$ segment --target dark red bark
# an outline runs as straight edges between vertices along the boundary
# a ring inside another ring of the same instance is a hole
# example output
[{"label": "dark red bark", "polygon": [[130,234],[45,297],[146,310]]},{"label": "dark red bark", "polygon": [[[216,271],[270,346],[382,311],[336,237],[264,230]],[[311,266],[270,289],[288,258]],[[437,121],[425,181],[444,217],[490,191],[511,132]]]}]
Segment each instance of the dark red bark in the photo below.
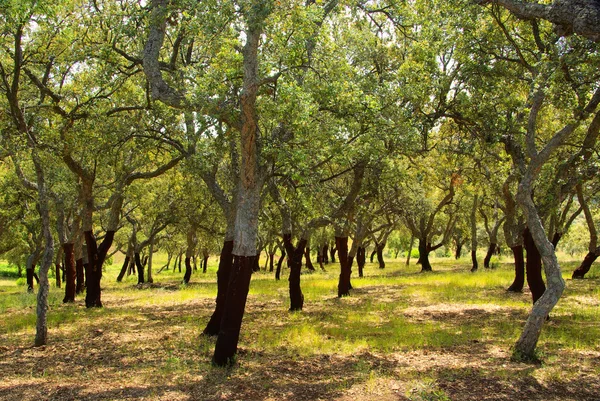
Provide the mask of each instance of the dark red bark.
[{"label": "dark red bark", "polygon": [[322,253],[322,260],[324,264],[328,264],[329,262],[329,247],[327,244],[323,246]]},{"label": "dark red bark", "polygon": [[204,256],[203,261],[202,272],[205,273],[207,272],[207,265],[209,257],[208,255],[206,256]]},{"label": "dark red bark", "polygon": [[261,252],[259,252],[256,256],[254,264],[252,267],[252,271],[255,272],[256,272],[260,271],[260,267],[259,263]]},{"label": "dark red bark", "polygon": [[376,245],[372,252],[370,256],[370,263],[374,263],[374,258],[377,253],[377,245]]},{"label": "dark red bark", "polygon": [[551,242],[555,249],[557,248],[557,245],[562,237],[562,234],[559,232],[555,232],[554,234]]},{"label": "dark red bark", "polygon": [[514,292],[522,292],[524,284],[525,278],[525,266],[524,257],[523,250],[524,252],[523,246],[519,245],[517,246],[511,247],[514,257],[515,273],[515,278],[513,282],[507,291]]},{"label": "dark red bark", "polygon": [[382,243],[377,245],[376,249],[378,264],[379,262],[379,267],[380,269],[384,269],[385,267],[385,262],[383,258],[383,251],[386,245],[386,243],[384,242]]},{"label": "dark red bark", "polygon": [[359,277],[364,277],[363,271],[366,263],[366,249],[363,247],[358,247],[357,252],[356,258],[357,262],[358,270]]},{"label": "dark red bark", "polygon": [[302,259],[305,252],[307,241],[301,238],[296,247],[293,246],[291,238],[291,234],[283,234],[283,241],[286,252],[288,256],[288,260],[290,269],[289,278],[290,311],[298,311],[303,309],[304,296],[301,290],[300,282],[301,280],[301,275]]},{"label": "dark red bark", "polygon": [[432,271],[432,267],[429,260],[429,255],[431,251],[430,246],[425,239],[419,239],[418,249],[419,251],[419,262],[421,265],[421,272],[428,272]]},{"label": "dark red bark", "polygon": [[127,272],[128,266],[129,268],[130,256],[128,255],[126,255],[120,272],[117,278],[117,282],[121,282]]},{"label": "dark red bark", "polygon": [[491,259],[495,252],[497,247],[497,244],[495,243],[490,243],[486,255],[484,259],[484,268],[490,268],[490,263]]},{"label": "dark red bark", "polygon": [[185,260],[185,273],[183,278],[183,282],[184,284],[188,284],[190,280],[192,272],[191,258],[190,257],[186,257]]},{"label": "dark red bark", "polygon": [[57,288],[61,288],[61,274],[63,269],[62,268],[59,262],[55,263],[55,270],[56,286]]},{"label": "dark red bark", "polygon": [[584,277],[589,271],[592,265],[599,255],[593,252],[588,252],[581,264],[573,273],[572,276],[573,279],[583,279]]},{"label": "dark red bark", "polygon": [[144,275],[144,268],[140,258],[140,254],[138,252],[134,252],[134,259],[138,274],[138,284],[142,284],[145,282]]},{"label": "dark red bark", "polygon": [[338,286],[338,297],[341,297],[350,295],[351,283],[350,284],[351,272],[351,268],[350,261],[348,257],[348,237],[335,237],[336,243],[336,247],[338,251],[338,256],[340,264],[340,272]]},{"label": "dark red bark", "polygon": [[534,303],[542,296],[545,291],[545,284],[542,278],[542,263],[541,256],[536,246],[529,230],[525,229],[523,236],[524,236],[524,246],[527,254],[526,267],[526,276],[528,285],[531,291],[533,303]]},{"label": "dark red bark", "polygon": [[337,246],[334,246],[330,248],[330,251],[331,263],[336,263],[336,259],[335,257],[337,250]]},{"label": "dark red bark", "polygon": [[221,321],[212,361],[215,366],[226,366],[231,365],[237,352],[237,348],[242,321],[253,267],[256,262],[256,256],[234,256],[233,265],[230,272],[225,303],[224,312]]},{"label": "dark red bark", "polygon": [[305,247],[304,254],[305,258],[306,268],[311,271],[314,272],[315,270],[314,266],[311,260],[310,249],[309,247]]},{"label": "dark red bark", "polygon": [[115,231],[107,231],[105,237],[99,247],[91,230],[84,232],[87,248],[89,264],[88,273],[86,281],[86,307],[102,307],[101,296],[101,289],[100,284],[102,276],[102,267],[114,238]]},{"label": "dark red bark", "polygon": [[85,270],[83,260],[82,258],[76,260],[76,294],[79,294],[84,292],[85,288]]},{"label": "dark red bark", "polygon": [[274,259],[275,255],[274,253],[270,253],[268,257],[269,257],[269,272],[273,272],[274,270]]},{"label": "dark red bark", "polygon": [[77,277],[76,266],[74,256],[74,244],[70,243],[66,243],[62,245],[64,253],[65,263],[65,296],[62,303],[67,303],[75,301],[76,289],[76,275]]},{"label": "dark red bark", "polygon": [[284,248],[282,251],[282,255],[280,257],[278,261],[276,270],[275,274],[275,278],[276,280],[280,280],[280,276],[282,268],[282,266],[286,256],[286,252]]},{"label": "dark red bark", "polygon": [[27,290],[27,291],[31,293],[34,291],[34,282],[33,284],[34,276],[34,267],[36,266],[34,266],[30,269],[26,269]]},{"label": "dark red bark", "polygon": [[471,252],[472,265],[471,272],[474,272],[478,270],[477,251],[476,249],[472,249]]},{"label": "dark red bark", "polygon": [[217,275],[217,288],[216,307],[208,323],[203,332],[204,335],[214,336],[219,334],[219,330],[224,311],[229,281],[233,263],[233,241],[224,241],[223,247],[221,251]]}]

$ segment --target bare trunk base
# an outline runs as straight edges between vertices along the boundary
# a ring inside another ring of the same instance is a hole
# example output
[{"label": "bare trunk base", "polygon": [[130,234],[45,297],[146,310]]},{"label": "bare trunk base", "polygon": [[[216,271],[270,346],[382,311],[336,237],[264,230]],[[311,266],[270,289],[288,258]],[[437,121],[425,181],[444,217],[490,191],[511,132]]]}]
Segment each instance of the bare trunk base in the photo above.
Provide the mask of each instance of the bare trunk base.
[{"label": "bare trunk base", "polygon": [[65,260],[65,296],[62,303],[69,303],[75,301],[76,289],[76,266],[74,258],[74,244],[64,243],[63,248]]},{"label": "bare trunk base", "polygon": [[490,268],[490,263],[491,259],[495,252],[496,251],[497,245],[496,243],[491,243],[488,248],[486,255],[484,259],[484,268]]},{"label": "bare trunk base", "polygon": [[513,282],[507,291],[512,292],[522,292],[524,284],[525,276],[525,267],[523,250],[523,246],[519,245],[520,246],[511,247],[514,256],[515,272],[515,278]]},{"label": "bare trunk base", "polygon": [[233,263],[233,241],[225,241],[220,256],[219,265],[217,273],[217,288],[216,307],[208,323],[203,332],[204,335],[215,336],[219,334],[219,330],[225,306],[229,281]]},{"label": "bare trunk base", "polygon": [[546,289],[542,276],[542,261],[541,256],[528,229],[526,229],[524,233],[524,244],[527,255],[526,268],[526,274],[527,282],[532,294],[532,300],[534,304],[543,294]]},{"label": "bare trunk base", "polygon": [[350,295],[351,283],[350,284],[351,271],[351,267],[349,262],[348,253],[348,237],[335,237],[336,243],[336,247],[338,251],[338,255],[340,266],[340,272],[338,286],[338,297],[341,297]]},{"label": "bare trunk base", "polygon": [[592,265],[599,255],[593,252],[588,252],[581,264],[573,273],[572,276],[573,279],[583,279],[584,277],[590,270]]}]

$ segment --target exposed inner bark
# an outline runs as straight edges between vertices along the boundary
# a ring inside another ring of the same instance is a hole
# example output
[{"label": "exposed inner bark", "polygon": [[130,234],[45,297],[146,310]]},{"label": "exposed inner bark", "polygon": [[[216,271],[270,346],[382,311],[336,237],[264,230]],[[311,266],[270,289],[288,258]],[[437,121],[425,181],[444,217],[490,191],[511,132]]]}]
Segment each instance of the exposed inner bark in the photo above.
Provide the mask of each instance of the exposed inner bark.
[{"label": "exposed inner bark", "polygon": [[535,303],[543,294],[546,289],[542,276],[542,261],[541,256],[535,244],[529,229],[525,229],[523,236],[524,240],[524,246],[527,254],[526,267],[526,276],[528,285],[531,291],[533,303]]},{"label": "exposed inner bark", "polygon": [[430,247],[426,239],[420,238],[418,246],[419,252],[419,261],[421,265],[421,272],[427,272],[432,271],[432,267],[429,260]]},{"label": "exposed inner bark", "polygon": [[336,235],[335,239],[336,243],[336,247],[338,251],[338,255],[340,264],[340,272],[338,286],[338,297],[341,297],[350,295],[351,284],[350,282],[351,272],[351,268],[350,261],[348,258],[348,237],[337,237]]},{"label": "exposed inner bark", "polygon": [[138,284],[142,284],[145,282],[144,273],[144,269],[141,260],[139,252],[134,252],[134,259],[138,274]]},{"label": "exposed inner bark", "polygon": [[208,323],[203,332],[204,335],[214,336],[218,335],[220,325],[223,315],[229,281],[233,263],[233,241],[229,240],[224,242],[221,252],[217,274],[217,288],[216,307]]},{"label": "exposed inner bark", "polygon": [[288,257],[290,270],[289,279],[290,311],[298,311],[303,309],[304,296],[301,290],[300,281],[301,276],[302,258],[305,252],[307,242],[306,239],[300,239],[297,246],[294,248],[291,239],[291,234],[283,234],[283,241]]},{"label": "exposed inner bark", "polygon": [[65,296],[62,303],[74,302],[76,293],[76,268],[74,256],[74,243],[64,243],[63,248],[65,260]]},{"label": "exposed inner bark", "polygon": [[86,286],[87,290],[86,295],[86,307],[102,307],[100,282],[102,277],[102,267],[109,249],[113,242],[115,231],[107,231],[105,237],[99,247],[91,230],[84,232],[86,242],[89,264],[88,273],[86,281]]},{"label": "exposed inner bark", "polygon": [[314,272],[315,270],[314,266],[311,260],[310,249],[310,247],[306,246],[304,252],[305,260],[306,264],[306,268],[311,271]]},{"label": "exposed inner bark", "polygon": [[276,280],[280,280],[280,278],[282,267],[284,261],[286,256],[286,252],[284,248],[282,251],[282,253],[278,261],[276,270],[275,274],[275,278]]},{"label": "exposed inner bark", "polygon": [[358,247],[356,259],[357,261],[358,271],[359,277],[364,277],[364,272],[363,272],[365,264],[366,264],[366,249],[363,247]]},{"label": "exposed inner bark", "polygon": [[185,260],[185,273],[183,278],[183,282],[184,284],[188,284],[190,280],[192,272],[191,258],[190,257],[186,257]]},{"label": "exposed inner bark", "polygon": [[385,267],[385,262],[383,258],[383,251],[387,243],[383,242],[379,244],[378,244],[376,249],[378,264],[379,262],[379,267],[380,269],[384,269]]},{"label": "exposed inner bark", "polygon": [[588,252],[581,264],[573,273],[572,276],[573,279],[583,279],[584,277],[589,271],[592,265],[599,255],[594,252]]},{"label": "exposed inner bark", "polygon": [[227,313],[223,314],[213,357],[213,363],[217,366],[226,366],[231,364],[236,353],[240,330],[245,308],[253,266],[255,265],[256,256],[238,256],[234,256],[233,265],[231,269],[225,302],[228,308]]},{"label": "exposed inner bark", "polygon": [[477,251],[476,249],[472,249],[471,251],[471,255],[472,265],[471,272],[474,272],[478,270]]},{"label": "exposed inner bark", "polygon": [[490,243],[485,257],[484,260],[484,267],[486,268],[490,268],[490,263],[491,259],[495,252],[497,247],[497,244],[495,243]]},{"label": "exposed inner bark", "polygon": [[84,262],[83,258],[81,258],[76,260],[76,294],[79,294],[84,292],[85,288],[85,273]]},{"label": "exposed inner bark", "polygon": [[519,245],[511,247],[514,256],[515,272],[515,278],[513,282],[507,291],[514,292],[522,292],[524,284],[525,276],[525,265],[524,261],[523,246]]}]

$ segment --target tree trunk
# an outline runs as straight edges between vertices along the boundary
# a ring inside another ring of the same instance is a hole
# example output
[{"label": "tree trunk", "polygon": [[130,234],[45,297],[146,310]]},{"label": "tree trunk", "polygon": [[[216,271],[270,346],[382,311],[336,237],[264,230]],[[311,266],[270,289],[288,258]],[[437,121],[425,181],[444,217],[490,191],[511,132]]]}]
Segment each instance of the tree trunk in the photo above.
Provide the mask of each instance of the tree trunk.
[{"label": "tree trunk", "polygon": [[429,260],[429,254],[430,252],[426,239],[419,239],[419,243],[418,247],[419,251],[419,258],[422,268],[421,267],[421,272],[428,272],[432,271],[432,267]]},{"label": "tree trunk", "polygon": [[177,264],[178,268],[178,272],[181,273],[182,271],[182,267],[183,253],[180,253],[179,257],[178,266]]},{"label": "tree trunk", "polygon": [[30,269],[29,266],[26,270],[27,290],[30,294],[34,292],[34,282],[33,284],[34,276],[34,267],[36,266],[32,266]]},{"label": "tree trunk", "polygon": [[225,303],[226,313],[223,314],[213,357],[213,363],[218,366],[225,366],[230,364],[237,351],[237,346],[248,293],[252,270],[255,263],[256,256],[234,256],[232,268],[230,274]]},{"label": "tree trunk", "polygon": [[269,253],[269,272],[271,272],[271,274],[274,270],[274,258],[275,254],[273,253]]},{"label": "tree trunk", "polygon": [[338,297],[341,297],[350,295],[350,291],[351,285],[350,281],[351,273],[351,267],[349,263],[348,256],[348,237],[337,237],[336,235],[335,239],[336,243],[336,247],[338,251],[339,260],[340,264],[340,272],[338,286]]},{"label": "tree trunk", "polygon": [[370,256],[370,263],[374,263],[374,258],[377,253],[377,245],[376,243],[375,247],[372,252]]},{"label": "tree trunk", "polygon": [[588,273],[592,265],[599,255],[594,252],[588,252],[581,264],[573,273],[572,276],[573,279],[583,279],[586,273]]},{"label": "tree trunk", "polygon": [[117,278],[117,282],[121,282],[125,275],[129,266],[130,258],[131,260],[129,253],[127,253],[125,258],[120,272]]},{"label": "tree trunk", "polygon": [[204,335],[215,336],[219,334],[219,329],[223,314],[229,281],[233,263],[233,240],[225,240],[221,251],[217,275],[217,288],[216,307],[208,323],[203,332]]},{"label": "tree trunk", "polygon": [[457,260],[461,257],[462,249],[463,244],[459,242],[456,243],[455,256],[455,260]]},{"label": "tree trunk", "polygon": [[142,284],[145,282],[144,275],[144,269],[141,261],[139,252],[135,251],[134,254],[134,258],[136,267],[138,274],[138,283],[136,284]]},{"label": "tree trunk", "polygon": [[515,274],[515,278],[513,282],[507,291],[514,292],[522,292],[524,284],[525,276],[525,267],[523,251],[523,246],[519,245],[511,247],[514,256]]},{"label": "tree trunk", "polygon": [[326,244],[325,244],[322,249],[322,255],[324,265],[329,263],[329,246]]},{"label": "tree trunk", "polygon": [[471,272],[475,272],[478,270],[477,251],[476,249],[472,249],[471,251],[471,255],[472,265]]},{"label": "tree trunk", "polygon": [[294,248],[291,239],[291,234],[283,234],[283,240],[288,258],[290,270],[289,277],[290,311],[299,311],[303,309],[304,296],[301,290],[300,281],[301,283],[301,276],[302,258],[305,253],[307,242],[305,239],[300,239],[297,246]]},{"label": "tree trunk", "polygon": [[484,260],[484,268],[490,268],[490,262],[493,255],[497,247],[497,244],[495,243],[490,243],[485,257]]},{"label": "tree trunk", "polygon": [[531,291],[533,303],[535,303],[543,294],[546,288],[542,276],[542,261],[541,256],[535,244],[529,229],[526,229],[524,233],[524,244],[527,255],[526,266],[526,276],[528,285]]},{"label": "tree trunk", "polygon": [[412,253],[412,251],[414,244],[414,238],[415,240],[414,234],[411,234],[411,238],[409,247],[407,255],[406,266],[409,266]]},{"label": "tree trunk", "polygon": [[276,280],[280,280],[281,271],[282,269],[282,265],[284,261],[286,256],[286,252],[284,248],[282,251],[282,253],[278,261],[276,270],[275,274],[275,278]]},{"label": "tree trunk", "polygon": [[85,259],[81,258],[76,260],[76,294],[79,294],[84,292],[85,288],[85,275],[84,260]]},{"label": "tree trunk", "polygon": [[183,278],[183,282],[184,284],[188,284],[190,280],[192,272],[191,257],[187,257],[186,255],[185,262],[185,273]]},{"label": "tree trunk", "polygon": [[203,255],[203,261],[202,272],[205,274],[207,271],[207,265],[209,257],[210,256],[208,252],[204,252]]},{"label": "tree trunk", "polygon": [[77,275],[75,262],[74,257],[74,243],[64,243],[63,247],[65,259],[65,296],[62,303],[67,303],[75,301],[76,289],[76,277]]},{"label": "tree trunk", "polygon": [[152,238],[149,245],[149,253],[147,257],[147,264],[146,268],[147,272],[147,282],[149,283],[153,283],[152,270],[153,255],[154,249],[154,242]]},{"label": "tree trunk", "polygon": [[383,251],[387,243],[383,242],[382,243],[377,245],[376,249],[378,264],[379,262],[379,267],[380,269],[384,269],[385,267],[385,263],[383,257]]},{"label": "tree trunk", "polygon": [[84,233],[87,247],[88,259],[89,263],[88,274],[86,281],[86,286],[87,290],[86,297],[86,307],[102,307],[100,282],[102,277],[102,267],[114,238],[115,231],[107,231],[103,242],[98,246],[92,231],[85,231]]},{"label": "tree trunk", "polygon": [[336,263],[335,254],[336,256],[337,248],[337,244],[336,246],[332,246],[330,249],[331,263]]},{"label": "tree trunk", "polygon": [[310,252],[310,247],[306,246],[304,252],[305,260],[306,264],[306,268],[312,272],[316,271],[315,270],[314,265],[312,264]]},{"label": "tree trunk", "polygon": [[357,260],[358,272],[360,278],[364,277],[363,270],[366,263],[366,249],[363,247],[358,247],[356,259]]}]

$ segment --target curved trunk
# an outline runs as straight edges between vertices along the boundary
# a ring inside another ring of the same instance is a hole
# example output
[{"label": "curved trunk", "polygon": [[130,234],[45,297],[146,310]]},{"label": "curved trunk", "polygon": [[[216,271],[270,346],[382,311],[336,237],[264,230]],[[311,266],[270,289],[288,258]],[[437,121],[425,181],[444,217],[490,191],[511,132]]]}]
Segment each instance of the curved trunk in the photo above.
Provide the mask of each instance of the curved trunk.
[{"label": "curved trunk", "polygon": [[185,273],[183,278],[183,282],[184,284],[188,284],[190,280],[192,272],[191,257],[186,257],[185,260]]},{"label": "curved trunk", "polygon": [[380,244],[379,244],[376,249],[378,264],[379,262],[379,267],[380,269],[384,269],[385,267],[385,262],[383,258],[383,251],[386,245],[386,243],[384,242]]},{"label": "curved trunk", "polygon": [[316,271],[315,270],[314,266],[311,260],[310,249],[311,248],[307,246],[306,248],[305,246],[304,254],[306,266],[306,268],[312,272]]},{"label": "curved trunk", "polygon": [[138,283],[136,284],[142,284],[145,282],[144,277],[144,269],[141,261],[139,252],[134,252],[134,259],[138,274]]},{"label": "curved trunk", "polygon": [[586,273],[588,273],[592,265],[599,255],[594,252],[588,252],[581,264],[573,273],[572,276],[573,279],[583,279]]},{"label": "curved trunk", "polygon": [[85,231],[84,233],[87,247],[89,265],[86,283],[86,287],[87,291],[86,296],[86,307],[102,307],[100,282],[102,277],[102,267],[109,249],[112,244],[115,232],[113,231],[107,231],[103,241],[98,247],[92,231]]},{"label": "curved trunk", "polygon": [[76,266],[75,264],[76,272],[76,294],[79,294],[84,292],[85,288],[85,273],[84,262],[83,258],[81,258],[76,260]]},{"label": "curved trunk", "polygon": [[486,268],[490,268],[490,263],[491,259],[495,252],[497,247],[497,244],[495,243],[490,243],[485,257],[484,260],[484,267]]},{"label": "curved trunk", "polygon": [[525,267],[523,251],[523,246],[519,245],[511,247],[514,256],[515,274],[515,278],[513,282],[507,291],[514,292],[522,292],[524,284],[525,276]]},{"label": "curved trunk", "polygon": [[244,313],[251,276],[253,267],[256,263],[256,256],[238,256],[234,256],[233,265],[231,269],[225,302],[227,313],[224,313],[220,322],[220,327],[213,357],[213,363],[218,366],[225,366],[231,363],[237,351],[237,347],[242,320]]},{"label": "curved trunk", "polygon": [[282,254],[280,257],[278,261],[276,270],[275,274],[275,278],[276,280],[280,280],[281,271],[282,269],[282,265],[284,261],[286,256],[286,251],[284,250],[286,249],[282,250]]},{"label": "curved trunk", "polygon": [[419,243],[418,247],[419,251],[419,259],[422,269],[421,267],[421,272],[428,272],[433,270],[429,261],[429,255],[430,251],[427,243],[425,239],[419,239]]},{"label": "curved trunk", "polygon": [[204,335],[214,336],[218,335],[220,324],[223,314],[229,281],[233,263],[233,241],[229,240],[224,242],[221,252],[217,274],[217,288],[216,307],[208,323],[203,332]]},{"label": "curved trunk", "polygon": [[357,261],[358,271],[359,277],[364,277],[364,272],[363,274],[364,267],[366,263],[366,249],[363,247],[358,247],[356,259]]},{"label": "curved trunk", "polygon": [[526,276],[528,285],[531,291],[533,303],[535,303],[543,294],[546,288],[542,276],[542,261],[541,256],[535,244],[529,229],[526,229],[524,233],[524,244],[527,255],[526,266]]},{"label": "curved trunk", "polygon": [[299,311],[303,309],[304,296],[301,290],[300,282],[301,276],[302,259],[305,252],[307,242],[305,239],[301,239],[295,249],[292,243],[290,234],[284,234],[283,239],[285,248],[288,255],[289,266],[290,268],[289,279],[290,311]]},{"label": "curved trunk", "polygon": [[65,296],[62,303],[67,303],[75,301],[76,289],[76,266],[74,256],[74,243],[66,243],[62,245],[64,253],[65,261]]},{"label": "curved trunk", "polygon": [[340,272],[338,286],[338,297],[341,297],[350,295],[351,284],[350,282],[351,272],[351,268],[348,257],[348,237],[339,237],[335,236],[336,243],[336,247],[338,251],[339,260],[340,266]]},{"label": "curved trunk", "polygon": [[372,252],[370,256],[370,263],[374,263],[374,258],[377,253],[377,245],[376,245]]},{"label": "curved trunk", "polygon": [[121,282],[125,275],[129,266],[130,258],[129,252],[125,258],[120,272],[117,278],[117,282]]}]

